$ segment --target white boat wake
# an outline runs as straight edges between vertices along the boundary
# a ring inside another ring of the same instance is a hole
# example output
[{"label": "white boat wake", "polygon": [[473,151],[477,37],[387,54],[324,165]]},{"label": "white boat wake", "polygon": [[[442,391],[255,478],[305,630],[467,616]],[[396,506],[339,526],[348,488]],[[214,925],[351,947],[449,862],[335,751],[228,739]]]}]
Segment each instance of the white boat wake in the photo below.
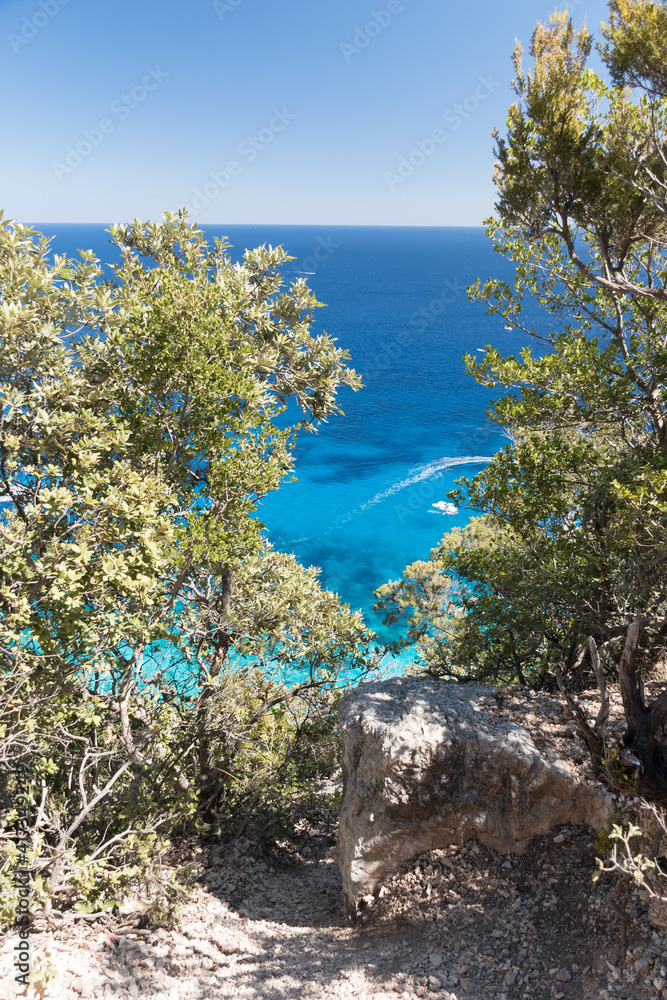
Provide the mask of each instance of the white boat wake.
[{"label": "white boat wake", "polygon": [[493,458],[488,456],[465,456],[463,457],[444,457],[417,468],[410,470],[407,477],[395,483],[383,492],[377,494],[371,499],[357,509],[356,513],[366,509],[375,504],[404,489],[430,478],[443,470],[459,466],[467,465],[488,464]]},{"label": "white boat wake", "polygon": [[[432,477],[447,469],[459,466],[487,464],[492,460],[492,456],[465,456],[461,457],[443,457],[419,467],[409,470],[407,477],[398,481],[366,502],[350,511],[325,530],[295,541],[303,542],[315,538],[320,538],[329,534],[374,505],[407,488]],[[440,501],[432,505],[434,509],[428,512],[453,515],[459,512],[455,506],[444,501]]]}]

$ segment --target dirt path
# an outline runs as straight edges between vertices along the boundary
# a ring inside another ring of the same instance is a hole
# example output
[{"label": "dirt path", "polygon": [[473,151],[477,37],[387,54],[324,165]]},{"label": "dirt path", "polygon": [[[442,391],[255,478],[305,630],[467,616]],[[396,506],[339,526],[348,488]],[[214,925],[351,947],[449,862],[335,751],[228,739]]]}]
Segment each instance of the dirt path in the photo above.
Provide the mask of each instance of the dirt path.
[{"label": "dirt path", "polygon": [[[392,1000],[428,997],[444,1000],[538,1000],[552,997],[567,1000],[642,1000],[667,996],[667,942],[648,925],[641,900],[631,903],[626,946],[621,941],[622,925],[606,903],[613,882],[602,880],[593,887],[594,853],[591,830],[563,828],[548,837],[537,839],[523,856],[509,859],[474,844],[433,852],[406,867],[382,889],[376,904],[353,924],[342,915],[340,875],[328,851],[317,858],[260,857],[247,843],[242,854],[213,856],[179,930],[139,930],[135,923],[105,927],[68,922],[56,927],[38,923],[33,934],[33,965],[39,969],[47,960],[57,977],[41,995],[61,999],[150,996],[166,1000],[216,1000],[220,998],[259,998],[277,1000],[370,998]],[[3,1000],[23,994],[14,991],[10,954],[16,939],[10,934],[2,941]]]}]

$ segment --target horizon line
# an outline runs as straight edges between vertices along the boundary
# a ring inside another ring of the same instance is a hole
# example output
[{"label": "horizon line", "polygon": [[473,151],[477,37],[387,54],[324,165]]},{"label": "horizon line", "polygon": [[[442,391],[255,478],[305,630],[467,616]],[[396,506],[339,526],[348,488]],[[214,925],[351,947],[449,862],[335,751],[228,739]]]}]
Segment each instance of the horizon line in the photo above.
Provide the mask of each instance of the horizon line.
[{"label": "horizon line", "polygon": [[[296,223],[264,222],[260,223],[216,222],[202,222],[192,219],[197,226],[242,226],[247,227],[260,226],[264,227],[273,226],[284,228],[327,228],[332,229],[355,228],[361,228],[442,229],[485,229],[483,224],[454,225],[381,223],[366,224],[362,223]],[[40,220],[38,221],[25,221],[25,225],[33,226],[44,225],[85,225],[108,226],[118,224],[130,224],[130,222],[119,223],[115,222],[94,220],[82,221],[60,220]],[[150,217],[147,217],[145,221],[156,221]],[[7,221],[19,221],[14,218]]]}]

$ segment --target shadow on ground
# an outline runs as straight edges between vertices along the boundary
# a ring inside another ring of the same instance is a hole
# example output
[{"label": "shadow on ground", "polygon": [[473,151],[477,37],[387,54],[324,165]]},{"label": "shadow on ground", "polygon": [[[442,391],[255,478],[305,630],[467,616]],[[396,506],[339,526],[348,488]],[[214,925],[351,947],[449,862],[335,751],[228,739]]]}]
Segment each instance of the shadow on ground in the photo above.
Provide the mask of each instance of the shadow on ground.
[{"label": "shadow on ground", "polygon": [[459,1000],[545,1000],[552,997],[573,1000],[611,996],[636,1000],[657,995],[635,976],[627,952],[647,931],[645,920],[635,909],[622,922],[609,906],[610,881],[592,882],[595,860],[592,832],[587,828],[563,828],[549,836],[535,839],[523,856],[506,857],[473,843],[433,852],[406,865],[382,889],[375,903],[353,923],[343,913],[340,875],[328,852],[306,859],[290,860],[283,857],[240,858],[208,873],[208,890],[235,913],[219,923],[228,935],[234,929],[240,937],[218,970],[219,993],[200,993],[200,1000],[213,996],[263,997],[267,1000],[297,1000],[302,997],[455,997]]}]

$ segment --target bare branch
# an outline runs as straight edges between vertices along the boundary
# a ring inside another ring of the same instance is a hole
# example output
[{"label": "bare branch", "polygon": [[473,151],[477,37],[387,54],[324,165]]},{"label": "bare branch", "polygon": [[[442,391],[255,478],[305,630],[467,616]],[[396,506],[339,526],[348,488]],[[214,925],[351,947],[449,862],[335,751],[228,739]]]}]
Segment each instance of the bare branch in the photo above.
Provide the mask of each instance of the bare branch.
[{"label": "bare branch", "polygon": [[600,693],[600,707],[596,721],[594,725],[594,731],[600,739],[604,747],[606,728],[608,721],[610,708],[608,691],[603,671],[601,667],[597,646],[593,638],[589,636],[588,643],[588,647],[592,663],[596,676]]}]

